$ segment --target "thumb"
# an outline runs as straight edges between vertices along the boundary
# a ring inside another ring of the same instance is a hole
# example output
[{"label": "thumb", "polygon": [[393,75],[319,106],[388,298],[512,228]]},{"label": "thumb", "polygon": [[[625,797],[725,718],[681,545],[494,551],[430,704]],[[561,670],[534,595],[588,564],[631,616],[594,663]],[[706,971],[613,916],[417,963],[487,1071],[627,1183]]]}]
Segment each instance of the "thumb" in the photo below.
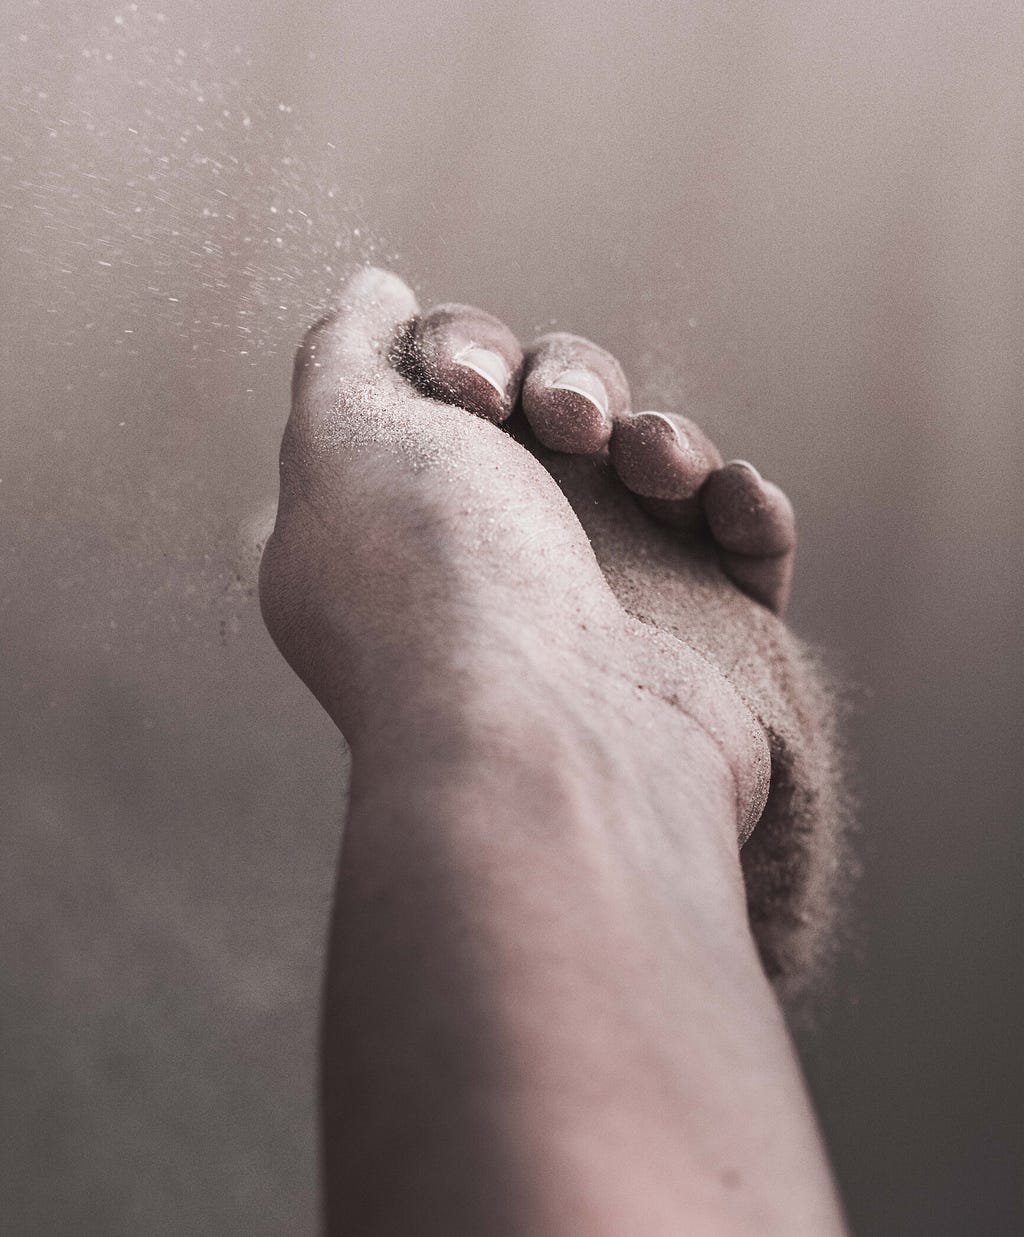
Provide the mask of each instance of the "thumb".
[{"label": "thumb", "polygon": [[389,352],[399,327],[419,313],[414,293],[396,274],[377,268],[367,266],[352,276],[343,288],[338,305],[308,331],[296,355],[292,385],[293,415],[310,427],[336,413],[340,405],[353,396],[364,394],[368,386],[405,388],[405,384],[389,363]]}]

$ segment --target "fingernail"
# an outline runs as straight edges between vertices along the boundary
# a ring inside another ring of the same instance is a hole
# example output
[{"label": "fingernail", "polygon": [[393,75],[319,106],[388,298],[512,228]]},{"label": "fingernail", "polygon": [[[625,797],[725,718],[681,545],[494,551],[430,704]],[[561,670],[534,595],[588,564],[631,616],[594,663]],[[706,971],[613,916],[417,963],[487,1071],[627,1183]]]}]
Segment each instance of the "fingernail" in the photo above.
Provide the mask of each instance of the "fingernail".
[{"label": "fingernail", "polygon": [[605,418],[608,414],[609,402],[607,391],[603,383],[592,371],[580,368],[572,368],[565,371],[548,385],[550,389],[567,390],[581,395],[593,404]]},{"label": "fingernail", "polygon": [[510,378],[510,370],[502,357],[494,351],[471,344],[455,353],[454,361],[470,369],[486,380],[501,396],[505,396]]},{"label": "fingernail", "polygon": [[763,482],[763,476],[755,466],[748,461],[741,459],[736,459],[728,462],[728,467],[737,466],[742,467],[752,474],[758,482]]},{"label": "fingernail", "polygon": [[654,411],[645,411],[635,414],[634,421],[642,421],[644,425],[653,427],[657,426],[664,433],[667,429],[669,438],[674,439],[679,446],[684,448],[689,445],[689,441],[682,428],[671,419],[662,413]]}]

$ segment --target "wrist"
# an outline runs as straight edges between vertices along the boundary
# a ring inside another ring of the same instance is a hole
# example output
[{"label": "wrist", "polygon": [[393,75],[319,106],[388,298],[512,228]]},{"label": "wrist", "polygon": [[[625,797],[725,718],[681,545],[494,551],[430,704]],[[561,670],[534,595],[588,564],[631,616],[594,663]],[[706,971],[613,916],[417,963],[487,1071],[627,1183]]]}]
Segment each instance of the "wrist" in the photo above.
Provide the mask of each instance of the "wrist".
[{"label": "wrist", "polygon": [[513,852],[529,881],[531,869],[564,862],[575,864],[575,880],[599,883],[594,873],[606,865],[630,876],[641,899],[660,893],[672,904],[694,892],[694,903],[707,903],[745,923],[745,902],[736,841],[735,783],[718,745],[694,722],[667,706],[659,735],[672,728],[671,764],[636,740],[636,722],[628,713],[603,706],[593,683],[568,686],[549,676],[540,692],[525,671],[474,690],[446,691],[444,700],[427,698],[405,708],[384,727],[367,727],[354,737],[349,835],[365,827],[391,835],[379,862],[401,867],[404,844],[457,857],[470,881],[507,866]]}]

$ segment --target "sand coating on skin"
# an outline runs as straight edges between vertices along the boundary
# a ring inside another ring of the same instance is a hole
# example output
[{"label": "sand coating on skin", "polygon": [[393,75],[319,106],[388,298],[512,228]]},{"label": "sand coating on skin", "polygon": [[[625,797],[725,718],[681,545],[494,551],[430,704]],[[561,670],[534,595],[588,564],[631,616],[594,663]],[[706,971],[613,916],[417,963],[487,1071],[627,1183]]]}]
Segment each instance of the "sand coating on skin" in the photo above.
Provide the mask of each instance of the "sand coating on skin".
[{"label": "sand coating on skin", "polygon": [[603,450],[611,437],[613,426],[630,408],[630,392],[628,382],[617,360],[603,349],[564,332],[545,334],[531,346],[527,358],[522,399],[524,413],[537,440],[551,450],[573,454],[594,454]]},{"label": "sand coating on skin", "polygon": [[[837,729],[835,696],[816,659],[777,617],[724,579],[716,551],[697,534],[674,534],[682,553],[658,552],[662,530],[645,518],[627,494],[622,502],[599,498],[601,477],[566,474],[564,458],[543,455],[544,462],[551,467],[583,523],[608,582],[628,613],[690,646],[719,671],[738,692],[767,735],[771,757],[770,784],[763,813],[740,850],[751,924],[767,972],[783,998],[791,1003],[822,977],[835,945],[835,929],[851,869],[845,843],[848,808]],[[599,473],[606,465],[593,461],[580,461]]]},{"label": "sand coating on skin", "polygon": [[[628,693],[651,693],[692,719],[720,746],[736,776],[739,837],[751,924],[769,975],[787,1000],[803,990],[828,954],[842,876],[843,799],[837,765],[830,698],[810,659],[775,615],[745,595],[725,576],[720,550],[705,530],[684,532],[653,519],[616,476],[607,455],[582,456],[547,450],[534,440],[520,414],[499,427],[489,403],[472,416],[473,399],[462,392],[462,406],[422,395],[394,364],[396,340],[414,348],[419,309],[406,286],[383,271],[368,270],[353,278],[339,308],[308,335],[297,357],[294,404],[282,451],[281,502],[284,521],[340,506],[349,512],[331,545],[331,558],[343,562],[348,590],[342,615],[327,590],[324,603],[335,611],[331,640],[346,631],[338,656],[371,654],[384,615],[392,625],[414,623],[428,639],[414,584],[407,586],[400,560],[413,572],[434,555],[442,573],[453,569],[466,605],[491,597],[497,578],[501,605],[518,595],[533,630],[589,629],[588,647]],[[380,510],[383,485],[394,569],[382,576],[380,556],[351,506]],[[479,342],[468,338],[448,306],[436,320],[461,348]],[[478,388],[489,401],[496,388],[474,373]],[[427,358],[435,374],[445,370],[434,349]],[[503,347],[490,319],[490,347]],[[312,663],[303,677],[313,686],[318,672]],[[636,664],[637,632],[645,652]]]}]

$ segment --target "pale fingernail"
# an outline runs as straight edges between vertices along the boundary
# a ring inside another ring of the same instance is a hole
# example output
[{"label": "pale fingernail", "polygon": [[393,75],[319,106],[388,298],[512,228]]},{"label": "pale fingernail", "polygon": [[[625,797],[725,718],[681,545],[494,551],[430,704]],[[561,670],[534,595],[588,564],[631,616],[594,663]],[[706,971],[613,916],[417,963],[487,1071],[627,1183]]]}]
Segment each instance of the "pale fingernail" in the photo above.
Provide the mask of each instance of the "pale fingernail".
[{"label": "pale fingernail", "polygon": [[506,393],[510,378],[510,370],[503,358],[494,351],[471,344],[454,353],[455,362],[470,369],[486,380],[503,397]]},{"label": "pale fingernail", "polygon": [[604,418],[608,415],[609,401],[607,391],[603,383],[592,371],[580,368],[573,368],[565,371],[547,386],[551,389],[571,391],[584,397],[596,407]]},{"label": "pale fingernail", "polygon": [[736,459],[729,462],[727,466],[741,466],[753,474],[757,481],[763,483],[764,479],[762,475],[759,471],[753,464],[746,460],[740,459]]},{"label": "pale fingernail", "polygon": [[635,421],[643,421],[647,424],[656,424],[667,428],[680,446],[688,446],[689,439],[681,427],[665,414],[654,411],[644,411],[635,414]]}]

